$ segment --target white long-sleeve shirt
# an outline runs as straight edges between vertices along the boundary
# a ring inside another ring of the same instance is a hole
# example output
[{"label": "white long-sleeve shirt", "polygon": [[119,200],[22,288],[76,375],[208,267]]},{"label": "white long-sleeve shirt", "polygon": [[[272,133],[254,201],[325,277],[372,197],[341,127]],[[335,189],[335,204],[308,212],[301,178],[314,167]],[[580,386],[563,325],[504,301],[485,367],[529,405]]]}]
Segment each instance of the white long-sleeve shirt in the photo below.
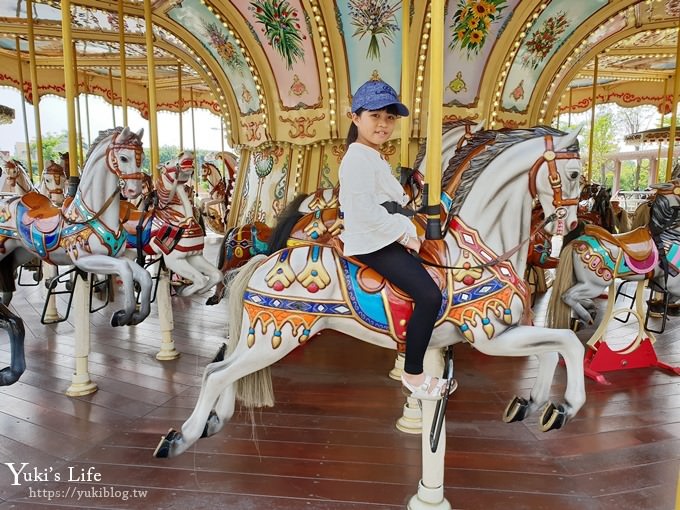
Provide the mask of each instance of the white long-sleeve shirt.
[{"label": "white long-sleeve shirt", "polygon": [[399,214],[390,214],[380,204],[386,201],[394,201],[405,206],[409,199],[397,179],[393,176],[389,163],[382,158],[379,152],[366,145],[356,142],[349,146],[339,167],[339,203],[344,216],[344,230],[340,236],[344,244],[344,254],[348,256],[374,252],[401,238],[405,233],[414,238],[417,234],[415,226],[406,216]]}]

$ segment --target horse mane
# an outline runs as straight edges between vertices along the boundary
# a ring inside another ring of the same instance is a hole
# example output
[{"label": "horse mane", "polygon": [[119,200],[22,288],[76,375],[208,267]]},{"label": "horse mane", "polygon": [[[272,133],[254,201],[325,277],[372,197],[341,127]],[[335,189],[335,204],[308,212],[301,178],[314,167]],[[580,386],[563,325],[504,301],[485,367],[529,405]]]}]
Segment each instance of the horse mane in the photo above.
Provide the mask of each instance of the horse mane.
[{"label": "horse mane", "polygon": [[[442,134],[444,135],[453,129],[463,125],[472,125],[476,124],[472,121],[461,119],[450,121],[443,123]],[[425,157],[427,144],[426,139],[425,141],[420,145],[412,168],[417,169],[422,163]]]},{"label": "horse mane", "polygon": [[[522,129],[484,130],[476,133],[470,141],[454,155],[442,177],[442,188],[445,188],[455,173],[455,169],[466,161],[467,157],[480,145],[486,143],[488,147],[478,155],[470,160],[470,164],[464,171],[452,202],[450,213],[453,217],[458,214],[478,177],[491,162],[508,148],[528,140],[549,135],[554,136],[563,136],[568,133],[546,126],[537,126],[532,128]],[[578,152],[578,143],[576,142],[567,149],[571,152]]]},{"label": "horse mane", "polygon": [[674,214],[674,208],[667,197],[662,194],[656,194],[651,205],[649,226],[651,234],[655,237],[660,237],[664,242],[669,241],[677,243],[680,242],[680,233],[676,229],[680,220],[677,216],[671,224]]},{"label": "horse mane", "polygon": [[266,255],[271,254],[285,247],[295,224],[305,215],[299,211],[300,204],[310,195],[302,194],[298,194],[284,209],[278,216],[276,224],[269,238],[269,247]]},{"label": "horse mane", "polygon": [[106,130],[100,131],[96,139],[92,142],[84,159],[84,162],[88,160],[91,154],[98,145],[103,140],[115,134],[121,133],[124,128],[119,126]]}]

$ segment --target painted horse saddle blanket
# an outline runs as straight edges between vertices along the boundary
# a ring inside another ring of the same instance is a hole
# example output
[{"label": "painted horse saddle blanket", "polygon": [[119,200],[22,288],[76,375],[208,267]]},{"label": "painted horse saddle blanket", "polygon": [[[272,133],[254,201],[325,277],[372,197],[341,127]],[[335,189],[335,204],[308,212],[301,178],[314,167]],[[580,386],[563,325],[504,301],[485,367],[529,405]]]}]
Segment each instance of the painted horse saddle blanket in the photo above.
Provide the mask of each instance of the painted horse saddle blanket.
[{"label": "painted horse saddle blanket", "polygon": [[629,232],[618,234],[612,234],[602,227],[594,225],[586,225],[585,230],[585,234],[602,240],[620,248],[622,251],[627,266],[634,272],[638,274],[644,274],[654,269],[659,261],[659,253],[649,230],[645,227],[639,227]]}]

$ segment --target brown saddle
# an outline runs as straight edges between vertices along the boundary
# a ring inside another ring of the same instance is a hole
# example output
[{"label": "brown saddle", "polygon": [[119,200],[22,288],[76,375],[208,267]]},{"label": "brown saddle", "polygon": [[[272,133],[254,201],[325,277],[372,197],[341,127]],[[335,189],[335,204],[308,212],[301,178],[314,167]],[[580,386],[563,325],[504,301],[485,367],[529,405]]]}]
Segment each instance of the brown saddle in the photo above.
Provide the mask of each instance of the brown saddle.
[{"label": "brown saddle", "polygon": [[650,233],[646,227],[639,227],[629,232],[618,234],[612,234],[600,226],[592,225],[585,225],[585,234],[599,238],[622,249],[631,259],[638,261],[644,261],[648,259],[652,253],[655,245]]},{"label": "brown saddle", "polygon": [[60,214],[61,210],[52,203],[48,197],[36,192],[29,192],[21,197],[21,202],[27,209],[26,215],[22,218],[22,222],[28,225],[33,225],[37,226],[38,230],[46,233],[51,232],[59,225],[61,218]]}]

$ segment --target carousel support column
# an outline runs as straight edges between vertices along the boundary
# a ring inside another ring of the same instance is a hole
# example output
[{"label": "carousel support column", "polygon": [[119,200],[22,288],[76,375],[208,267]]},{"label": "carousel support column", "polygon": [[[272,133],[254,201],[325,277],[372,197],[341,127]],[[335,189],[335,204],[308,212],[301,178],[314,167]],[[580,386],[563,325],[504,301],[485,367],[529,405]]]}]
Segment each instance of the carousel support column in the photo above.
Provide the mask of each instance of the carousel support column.
[{"label": "carousel support column", "polygon": [[121,96],[122,106],[123,126],[128,128],[128,120],[127,109],[128,105],[127,88],[126,60],[125,43],[125,32],[124,9],[124,2],[120,1],[118,3],[118,21],[119,43],[120,69]]},{"label": "carousel support column", "polygon": [[[80,396],[95,392],[98,387],[90,381],[88,370],[88,361],[90,342],[89,304],[89,284],[90,278],[88,274],[76,277],[74,293],[75,369],[71,385],[65,393],[69,396]],[[67,118],[69,155],[71,156],[69,190],[73,183],[73,176],[76,176],[75,184],[76,188],[78,180],[76,126],[76,115],[74,101],[76,88],[75,83],[75,71],[72,41],[70,0],[62,0],[61,5],[64,62],[65,86],[67,105]]]},{"label": "carousel support column", "polygon": [[[88,368],[88,359],[90,348],[90,328],[89,315],[88,311],[90,306],[89,298],[90,274],[78,274],[75,279],[74,298],[74,310],[76,311],[75,324],[75,371],[73,375],[71,384],[66,391],[66,395],[73,397],[91,394],[97,390],[97,385],[90,380]],[[79,313],[82,311],[86,313]]]},{"label": "carousel support column", "polygon": [[568,120],[568,128],[572,127],[571,126],[572,100],[573,102],[573,90],[570,86],[569,91],[569,101]]},{"label": "carousel support column", "polygon": [[[154,178],[159,178],[159,148],[157,118],[157,104],[155,83],[156,83],[155,71],[152,16],[151,0],[144,0],[144,13],[146,37],[148,78],[149,87],[148,92],[150,136],[151,144],[151,166]],[[180,354],[175,348],[172,332],[174,328],[173,315],[170,294],[169,276],[168,271],[164,270],[159,277],[157,293],[159,319],[161,331],[161,342],[160,349],[156,356],[157,360],[169,360],[176,359]]]},{"label": "carousel support column", "polygon": [[591,103],[591,115],[590,130],[588,154],[587,184],[592,182],[592,162],[594,138],[594,131],[595,117],[597,93],[597,86],[599,62],[599,55],[595,55],[594,68]]},{"label": "carousel support column", "polygon": [[[422,400],[422,407],[423,422],[421,442],[423,474],[419,484],[417,494],[410,499],[407,506],[408,510],[451,510],[451,505],[444,497],[444,476],[446,441],[446,423],[442,423],[442,431],[436,451],[432,452],[430,446],[430,440],[429,436],[433,421],[437,402]],[[439,349],[427,349],[424,361],[424,369],[426,373],[434,374],[443,372],[444,366],[443,358]]]},{"label": "carousel support column", "polygon": [[676,66],[674,74],[674,79],[673,96],[671,110],[671,123],[670,127],[667,157],[665,177],[664,182],[667,182],[671,180],[673,165],[674,146],[676,139],[677,117],[677,108],[680,95],[680,77],[678,73],[678,62],[680,62],[680,20],[676,32],[677,45],[676,43]]},{"label": "carousel support column", "polygon": [[197,159],[196,140],[195,133],[195,123],[194,100],[194,90],[192,86],[190,89],[191,115],[192,141],[193,146],[194,160],[194,188],[195,192],[194,196],[194,200],[191,201],[193,206],[198,199],[199,185],[198,166]]},{"label": "carousel support column", "polygon": [[89,86],[86,74],[86,91],[84,99],[85,101],[85,109],[86,125],[87,135],[88,147],[92,146],[91,145],[91,130],[89,110]]},{"label": "carousel support column", "polygon": [[612,190],[612,196],[614,196],[619,192],[620,188],[620,182],[622,163],[620,159],[616,159],[614,162],[614,172]]},{"label": "carousel support column", "polygon": [[18,75],[20,83],[21,102],[22,110],[22,116],[24,128],[24,133],[26,148],[27,167],[29,171],[32,180],[33,180],[32,157],[31,159],[30,142],[27,120],[26,102],[24,90],[23,65],[21,55],[21,51],[19,39],[17,36],[15,39],[18,68]]},{"label": "carousel support column", "polygon": [[[52,294],[47,301],[45,313],[45,322],[50,323],[58,322],[62,320],[62,318],[58,312],[56,304],[56,296]],[[44,273],[44,281],[48,282],[52,279],[58,276],[58,267],[50,263],[45,262],[43,263]]]},{"label": "carousel support column", "polygon": [[182,72],[181,65],[178,61],[178,98],[179,120],[179,149],[180,153],[183,152],[183,146],[184,148],[183,139],[183,107],[182,84]]},{"label": "carousel support column", "polygon": [[78,79],[78,75],[77,54],[75,42],[73,44],[73,52],[75,75],[75,94],[76,114],[77,122],[78,144],[79,151],[77,156],[77,164],[79,164],[81,168],[84,166],[84,155],[82,129],[80,105],[80,95]]},{"label": "carousel support column", "polygon": [[114,98],[115,100],[114,84],[113,79],[112,68],[109,67],[108,69],[109,85],[111,93],[110,99],[111,99],[112,126],[112,127],[116,127],[115,103]]},{"label": "carousel support column", "polygon": [[[667,97],[668,79],[664,79],[664,90],[661,103],[659,107],[660,113],[660,117],[659,128],[663,128],[664,126],[665,112]],[[660,163],[662,155],[662,141],[660,137],[658,145],[657,159]],[[656,175],[657,182],[659,181],[658,170],[658,163],[657,166],[657,177]]]},{"label": "carousel support column", "polygon": [[648,185],[650,186],[656,184],[657,180],[658,172],[658,159],[655,157],[649,157],[649,166]]},{"label": "carousel support column", "polygon": [[[39,93],[37,71],[35,55],[34,21],[33,16],[32,0],[27,0],[26,4],[28,31],[29,61],[29,65],[31,84],[32,101],[34,109],[34,118],[36,133],[37,164],[39,177],[41,178],[44,166],[41,128],[39,102],[40,100]],[[71,126],[68,126],[69,130],[69,139],[71,136]],[[75,133],[75,122],[72,129]],[[30,146],[26,148],[30,151]],[[67,2],[70,6],[70,2]]]}]

